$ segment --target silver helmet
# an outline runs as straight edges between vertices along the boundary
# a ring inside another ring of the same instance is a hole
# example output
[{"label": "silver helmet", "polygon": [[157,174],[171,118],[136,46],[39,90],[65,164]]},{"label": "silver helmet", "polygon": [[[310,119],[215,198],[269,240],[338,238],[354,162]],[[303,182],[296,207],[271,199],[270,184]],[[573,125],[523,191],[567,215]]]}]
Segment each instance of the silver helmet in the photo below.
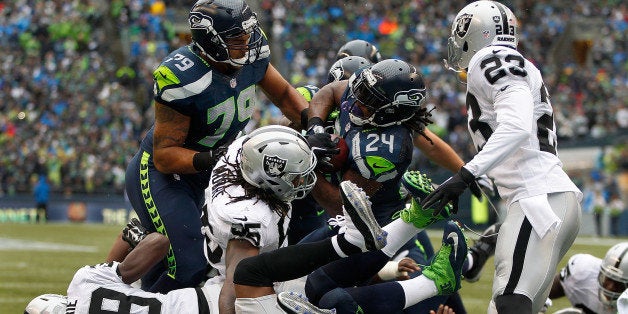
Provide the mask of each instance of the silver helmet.
[{"label": "silver helmet", "polygon": [[24,311],[25,314],[65,314],[67,306],[67,297],[62,295],[56,294],[45,294],[38,296],[29,302]]},{"label": "silver helmet", "polygon": [[273,192],[278,199],[288,202],[305,197],[313,187],[316,181],[314,171],[317,161],[315,156],[304,137],[298,132],[288,127],[276,125],[272,125],[259,128],[248,135],[243,143],[241,157],[241,169],[243,177],[247,182],[256,187]]},{"label": "silver helmet", "polygon": [[615,245],[608,250],[603,260],[598,278],[599,290],[598,296],[600,301],[607,306],[615,307],[618,298],[628,287],[628,242],[623,242]]},{"label": "silver helmet", "polygon": [[493,1],[475,1],[464,7],[456,16],[453,23],[450,36],[448,40],[448,56],[446,62],[446,67],[453,70],[458,71],[467,68],[473,55],[481,49],[489,45],[501,45],[516,48],[518,40],[517,37],[517,22],[516,18],[510,9],[503,4]]}]

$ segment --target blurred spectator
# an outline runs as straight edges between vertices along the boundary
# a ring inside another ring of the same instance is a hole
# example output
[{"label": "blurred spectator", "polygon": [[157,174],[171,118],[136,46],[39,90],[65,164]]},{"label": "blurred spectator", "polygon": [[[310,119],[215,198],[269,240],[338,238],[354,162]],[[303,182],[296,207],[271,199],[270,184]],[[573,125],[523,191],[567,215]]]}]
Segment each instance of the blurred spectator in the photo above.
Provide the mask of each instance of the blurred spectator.
[{"label": "blurred spectator", "polygon": [[[35,172],[33,161],[41,159],[52,188],[68,195],[75,193],[122,193],[126,164],[138,147],[137,141],[152,119],[152,70],[168,52],[186,37],[176,34],[175,21],[182,20],[178,8],[189,8],[196,0],[36,1],[32,0],[0,1],[0,44],[5,55],[0,63],[0,143],[5,153],[0,156],[0,194],[29,193],[29,179]],[[468,156],[474,149],[459,129],[465,127],[464,85],[442,67],[441,61],[446,55],[446,38],[450,31],[451,15],[468,1],[384,0],[380,1],[312,0],[258,0],[258,12],[269,40],[284,46],[272,51],[273,62],[294,85],[322,85],[339,46],[352,39],[364,39],[377,45],[384,58],[398,57],[415,64],[423,73],[431,92],[429,99],[445,129],[432,131],[451,142],[461,156]],[[505,1],[521,18],[521,47],[544,74],[554,107],[561,147],[591,139],[606,140],[619,132],[628,133],[628,30],[628,4],[617,0],[594,2],[583,0],[542,1]],[[589,52],[592,63],[586,67],[573,63],[557,63],[549,49],[575,17],[596,17],[604,22]],[[260,119],[251,122],[250,129],[279,120],[281,114],[260,94],[264,103],[254,114]]]},{"label": "blurred spectator", "polygon": [[50,191],[50,187],[48,183],[46,175],[40,175],[37,180],[37,183],[35,184],[33,193],[35,198],[37,214],[36,217],[36,221],[44,223],[48,220],[47,209],[48,204],[49,200]]}]

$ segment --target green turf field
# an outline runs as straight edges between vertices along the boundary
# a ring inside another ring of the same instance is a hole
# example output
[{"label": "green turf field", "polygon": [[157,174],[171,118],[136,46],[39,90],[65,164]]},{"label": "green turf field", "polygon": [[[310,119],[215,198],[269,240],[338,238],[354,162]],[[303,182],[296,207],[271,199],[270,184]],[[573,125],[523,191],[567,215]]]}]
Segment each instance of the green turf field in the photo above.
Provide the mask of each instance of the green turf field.
[{"label": "green turf field", "polygon": [[[84,265],[101,263],[105,259],[109,248],[122,226],[112,226],[88,224],[47,224],[43,225],[23,224],[0,224],[0,295],[0,313],[22,313],[26,304],[35,296],[45,293],[65,294],[67,286],[76,270]],[[487,303],[490,297],[491,286],[492,258],[485,268],[482,278],[476,283],[463,282],[461,294],[466,307],[469,313],[485,313]],[[577,252],[586,252],[602,258],[609,246],[627,239],[615,239],[580,237],[569,252],[568,257]],[[549,313],[568,306],[567,300],[556,300]],[[429,234],[436,248],[440,246],[440,232],[435,230]],[[477,236],[467,233],[472,240]],[[561,263],[561,268],[566,262],[565,258]]]}]

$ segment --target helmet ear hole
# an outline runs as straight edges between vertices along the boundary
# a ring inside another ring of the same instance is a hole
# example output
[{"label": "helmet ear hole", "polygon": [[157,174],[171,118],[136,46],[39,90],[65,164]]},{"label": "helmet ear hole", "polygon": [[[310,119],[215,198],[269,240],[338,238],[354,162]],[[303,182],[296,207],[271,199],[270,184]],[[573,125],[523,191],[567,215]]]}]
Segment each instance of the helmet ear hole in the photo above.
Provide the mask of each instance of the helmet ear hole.
[{"label": "helmet ear hole", "polygon": [[463,51],[466,52],[469,50],[468,42],[466,41],[465,41],[462,48]]}]

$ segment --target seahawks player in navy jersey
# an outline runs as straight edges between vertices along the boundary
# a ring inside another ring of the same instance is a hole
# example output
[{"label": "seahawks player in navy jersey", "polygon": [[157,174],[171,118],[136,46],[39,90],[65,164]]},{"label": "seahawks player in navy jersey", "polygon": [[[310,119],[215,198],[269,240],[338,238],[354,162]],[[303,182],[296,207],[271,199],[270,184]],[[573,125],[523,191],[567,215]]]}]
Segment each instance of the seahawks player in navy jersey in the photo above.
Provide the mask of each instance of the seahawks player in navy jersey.
[{"label": "seahawks player in navy jersey", "polygon": [[[198,0],[189,13],[192,43],[174,51],[164,59],[154,72],[155,123],[142,141],[140,149],[131,161],[126,171],[126,192],[144,227],[168,236],[171,246],[164,263],[159,264],[142,279],[142,287],[148,291],[166,292],[177,288],[195,286],[203,280],[207,265],[203,253],[203,238],[201,234],[200,209],[204,201],[204,190],[209,183],[210,170],[226,145],[233,141],[245,127],[256,107],[256,87],[260,87],[272,102],[299,127],[301,112],[308,104],[269,62],[269,48],[265,36],[259,27],[256,15],[243,0]],[[120,261],[127,249],[115,244],[109,256]]]}]

